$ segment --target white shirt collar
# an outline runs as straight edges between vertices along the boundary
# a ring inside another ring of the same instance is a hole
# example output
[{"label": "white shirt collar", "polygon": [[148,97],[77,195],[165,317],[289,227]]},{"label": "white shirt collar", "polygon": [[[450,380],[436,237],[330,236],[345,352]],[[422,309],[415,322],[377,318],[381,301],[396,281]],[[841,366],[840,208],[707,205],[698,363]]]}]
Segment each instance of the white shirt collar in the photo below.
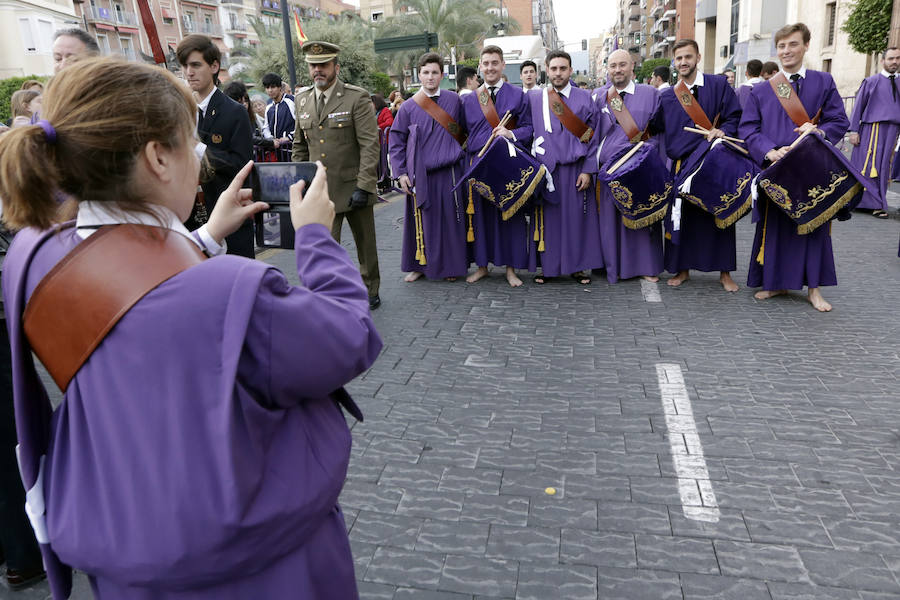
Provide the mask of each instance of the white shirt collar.
[{"label": "white shirt collar", "polygon": [[704,87],[704,77],[702,72],[698,71],[697,70],[694,82],[691,84],[684,83],[689,87],[687,88],[692,88],[693,86]]},{"label": "white shirt collar", "polygon": [[494,87],[495,89],[495,95],[500,92],[499,91],[504,83],[503,79],[501,78],[492,86],[490,85],[486,82],[484,83],[485,87],[488,91],[490,91],[490,87]]},{"label": "white shirt collar", "polygon": [[204,115],[205,116],[209,102],[210,102],[211,98],[218,89],[214,86],[212,91],[198,104],[199,109],[203,111]]},{"label": "white shirt collar", "polygon": [[424,91],[427,97],[428,96],[432,98],[436,98],[440,96],[441,88],[438,88],[434,94],[432,95],[423,89],[423,93]]},{"label": "white shirt collar", "polygon": [[[799,74],[801,79],[805,79],[806,75],[806,71],[807,71],[805,66],[802,66],[797,73],[798,74]],[[785,77],[789,80],[791,79],[792,74],[790,74],[781,69],[780,73],[783,73]]]},{"label": "white shirt collar", "polygon": [[159,226],[161,221],[167,228],[187,236],[194,243],[203,250],[203,246],[199,242],[184,226],[172,210],[160,205],[150,205],[151,209],[157,213],[159,220],[150,214],[124,210],[109,202],[83,201],[78,204],[78,211],[76,219],[76,229],[79,236],[85,239],[95,231],[97,227],[104,225],[120,224],[127,223]]},{"label": "white shirt collar", "polygon": [[459,90],[458,95],[463,96],[461,95],[471,94],[472,92],[472,90],[467,88],[462,88],[464,89]]},{"label": "white shirt collar", "polygon": [[540,87],[538,83],[535,83],[535,85],[529,88],[527,87],[523,84],[523,90],[525,91],[529,91],[533,89],[537,89]]},{"label": "white shirt collar", "polygon": [[747,85],[751,86],[762,81],[763,81],[762,77],[754,77],[750,78],[741,84],[742,85]]},{"label": "white shirt collar", "polygon": [[[880,74],[885,77],[888,78],[891,76],[891,73],[890,73],[883,69]],[[893,74],[896,76],[897,74],[898,73]]]},{"label": "white shirt collar", "polygon": [[633,95],[634,95],[635,91],[635,84],[634,80],[630,80],[628,84],[624,89],[618,90],[618,88],[616,88],[620,94],[623,93],[627,93]]},{"label": "white shirt collar", "polygon": [[671,87],[669,83],[668,82],[665,82],[661,83],[658,89],[658,90],[662,90]]},{"label": "white shirt collar", "polygon": [[557,90],[558,93],[568,99],[572,89],[571,83],[567,83],[566,87],[561,90]]}]

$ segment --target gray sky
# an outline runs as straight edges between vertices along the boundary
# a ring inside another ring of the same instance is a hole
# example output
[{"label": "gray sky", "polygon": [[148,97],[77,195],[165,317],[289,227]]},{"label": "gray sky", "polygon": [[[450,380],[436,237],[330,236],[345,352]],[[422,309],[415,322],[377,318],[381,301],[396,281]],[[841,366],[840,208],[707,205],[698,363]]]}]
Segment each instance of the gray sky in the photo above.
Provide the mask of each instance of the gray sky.
[{"label": "gray sky", "polygon": [[[553,0],[556,15],[559,38],[566,43],[580,42],[581,39],[598,37],[616,21],[616,0]],[[580,46],[567,46],[566,50],[580,50]]]}]

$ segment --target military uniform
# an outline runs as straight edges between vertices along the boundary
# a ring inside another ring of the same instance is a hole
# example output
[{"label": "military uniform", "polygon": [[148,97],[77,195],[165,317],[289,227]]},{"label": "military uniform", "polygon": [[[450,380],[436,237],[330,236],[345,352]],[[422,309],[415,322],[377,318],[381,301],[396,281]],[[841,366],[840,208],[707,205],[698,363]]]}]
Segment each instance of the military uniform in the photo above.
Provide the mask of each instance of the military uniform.
[{"label": "military uniform", "polygon": [[[348,220],[357,248],[361,274],[370,296],[370,304],[375,308],[380,302],[378,295],[380,282],[373,209],[376,199],[376,168],[379,158],[378,127],[369,94],[365,89],[335,80],[331,89],[326,91],[327,100],[323,110],[318,109],[315,85],[295,97],[296,123],[292,154],[292,161],[321,161],[327,170],[327,179],[330,198],[334,202],[336,214],[332,229],[332,236],[339,242],[344,218]],[[339,47],[324,42],[305,42],[302,48],[309,64],[324,63],[336,58]],[[350,199],[358,189],[367,194],[367,203],[363,207],[351,208]]]}]

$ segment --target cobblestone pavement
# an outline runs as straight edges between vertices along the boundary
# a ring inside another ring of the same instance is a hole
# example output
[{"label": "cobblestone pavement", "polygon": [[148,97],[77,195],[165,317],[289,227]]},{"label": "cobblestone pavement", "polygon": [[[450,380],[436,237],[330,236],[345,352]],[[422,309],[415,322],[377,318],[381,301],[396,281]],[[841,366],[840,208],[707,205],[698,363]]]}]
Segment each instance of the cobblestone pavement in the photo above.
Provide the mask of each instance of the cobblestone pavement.
[{"label": "cobblestone pavement", "polygon": [[[748,289],[726,295],[712,274],[697,274],[679,289],[627,281],[613,286],[598,278],[588,287],[566,280],[511,290],[497,269],[482,283],[402,282],[399,267],[401,201],[376,209],[384,304],[374,315],[386,346],[375,366],[348,387],[367,417],[353,426],[353,458],[342,498],[364,600],[563,599],[879,599],[900,597],[900,353],[898,223],[861,214],[833,228],[840,286],[823,291],[836,310],[818,315],[798,294],[759,303]],[[753,226],[747,218],[738,224],[738,283],[745,282]],[[263,258],[290,273],[292,254],[275,250]],[[45,587],[13,596],[0,587],[0,598],[45,598]],[[353,249],[348,229],[344,245]]]}]

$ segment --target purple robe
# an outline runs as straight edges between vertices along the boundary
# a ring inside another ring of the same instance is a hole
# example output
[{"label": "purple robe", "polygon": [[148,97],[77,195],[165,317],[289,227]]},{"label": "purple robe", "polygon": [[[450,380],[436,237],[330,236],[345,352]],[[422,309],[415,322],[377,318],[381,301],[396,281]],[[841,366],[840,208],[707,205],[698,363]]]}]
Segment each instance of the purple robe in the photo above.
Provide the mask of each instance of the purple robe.
[{"label": "purple robe", "polygon": [[[761,193],[754,209],[754,219],[757,223],[748,276],[748,286],[771,290],[812,288],[837,284],[836,279],[829,226],[822,225],[809,234],[799,235],[795,223]],[[755,85],[740,124],[739,137],[746,140],[751,157],[761,165],[765,162],[765,156],[770,150],[789,145],[796,140],[795,125],[781,106],[771,85]],[[832,144],[841,140],[849,124],[841,98],[830,74],[808,69],[802,82],[799,96],[808,115],[812,116],[822,109],[818,127]],[[764,233],[765,241],[762,264],[758,261]]]},{"label": "purple robe", "polygon": [[[732,271],[736,269],[736,238],[734,225],[723,230],[717,227],[713,216],[685,200],[681,205],[680,240],[676,245],[667,239],[665,245],[665,269],[673,273],[693,269],[704,271]],[[684,111],[672,87],[661,92],[659,108],[653,120],[655,131],[663,130],[666,151],[673,164],[676,173],[680,170],[681,164],[705,139],[702,135],[684,131],[685,126],[696,126]],[[715,123],[718,115],[717,127],[730,136],[735,136],[741,114],[741,109],[734,91],[724,75],[703,74],[704,84],[698,89],[698,102],[711,122]]]},{"label": "purple robe", "polygon": [[[887,187],[891,177],[893,155],[900,128],[900,89],[895,100],[890,79],[880,74],[876,74],[864,80],[857,93],[853,113],[850,120],[849,131],[858,132],[860,137],[860,144],[854,147],[851,156],[851,162],[866,177],[871,179],[881,194],[877,196],[866,190],[857,208],[888,210],[886,198]],[[895,85],[900,88],[900,81],[895,81]]]},{"label": "purple robe", "polygon": [[[532,153],[547,169],[552,176],[554,192],[545,191],[541,209],[542,219],[533,219],[530,239],[529,270],[536,271],[539,266],[546,277],[553,277],[602,267],[604,263],[600,240],[600,227],[596,201],[595,178],[598,171],[596,156],[599,141],[597,112],[590,92],[573,86],[564,102],[584,123],[594,130],[594,134],[586,144],[564,127],[553,111],[549,111],[551,132],[547,131],[543,117],[545,95],[543,90],[533,90],[528,93],[534,130],[534,142]],[[576,190],[576,180],[581,173],[591,174],[591,183],[585,191]],[[539,241],[534,237],[543,238],[544,250],[539,252]]]},{"label": "purple robe", "polygon": [[[528,267],[528,228],[524,211],[520,211],[505,222],[500,213],[493,204],[474,194],[475,213],[472,217],[475,242],[469,243],[469,261],[481,267],[491,264],[522,269]],[[511,130],[519,144],[526,148],[530,146],[532,135],[532,124],[525,93],[518,87],[505,82],[496,93],[495,107],[500,119],[508,110],[516,119],[516,128]],[[478,90],[462,96],[464,125],[469,134],[467,146],[467,165],[471,162],[488,140],[493,129],[484,116],[479,101],[479,94]]]},{"label": "purple robe", "polygon": [[382,346],[369,314],[367,292],[353,263],[323,225],[308,225],[297,231],[297,267],[305,287],[292,287],[281,272],[263,263],[233,256],[215,257],[185,270],[149,292],[123,316],[71,380],[60,407],[53,412],[36,370],[20,320],[27,300],[42,277],[82,240],[72,227],[57,234],[27,229],[17,235],[4,266],[3,291],[8,311],[20,462],[25,489],[32,489],[42,472],[46,539],[41,545],[54,598],[65,598],[72,581],[69,565],[88,573],[96,598],[126,599],[357,598],[353,564],[343,516],[337,504],[349,461],[351,434],[332,393],[372,364]]},{"label": "purple robe", "polygon": [[[603,257],[609,282],[614,283],[620,279],[626,279],[638,276],[656,276],[663,270],[662,222],[658,222],[637,230],[626,227],[623,223],[621,215],[616,208],[608,186],[600,182],[597,193]],[[600,136],[599,164],[603,165],[619,151],[631,144],[622,128],[617,122],[612,109],[607,106],[608,85],[596,91],[596,102],[599,115],[597,136]],[[644,130],[659,106],[659,92],[651,85],[635,84],[634,94],[624,94],[624,102],[639,129]]]},{"label": "purple robe", "polygon": [[[422,271],[428,279],[466,276],[468,265],[466,239],[466,219],[463,192],[450,192],[462,172],[463,151],[458,141],[452,136],[413,100],[402,104],[396,115],[390,134],[390,157],[396,176],[407,174],[415,183],[416,197],[407,195],[401,257],[401,270],[405,272]],[[462,103],[458,95],[450,90],[441,90],[436,102],[459,124]],[[423,161],[426,173],[423,181],[417,180],[408,159],[407,149],[411,125],[415,126],[417,145],[414,159]],[[415,202],[420,210],[426,264],[422,265],[416,258],[417,250]]]}]

